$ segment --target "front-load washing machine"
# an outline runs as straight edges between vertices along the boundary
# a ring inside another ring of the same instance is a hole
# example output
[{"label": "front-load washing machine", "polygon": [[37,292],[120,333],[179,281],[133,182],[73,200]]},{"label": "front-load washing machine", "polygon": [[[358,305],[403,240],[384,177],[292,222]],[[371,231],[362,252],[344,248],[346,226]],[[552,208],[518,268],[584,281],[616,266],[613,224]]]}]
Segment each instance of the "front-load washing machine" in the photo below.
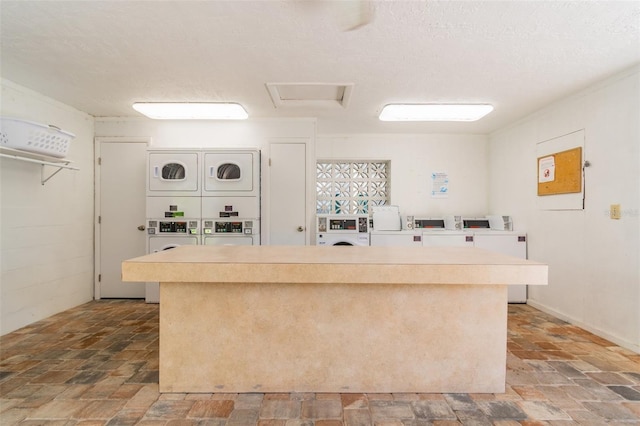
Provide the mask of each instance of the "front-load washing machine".
[{"label": "front-load washing machine", "polygon": [[367,214],[359,215],[335,214],[319,214],[316,218],[316,245],[323,246],[370,246],[369,227],[369,218]]},{"label": "front-load washing machine", "polygon": [[[500,253],[525,259],[527,258],[527,237],[526,233],[512,231],[512,224],[510,216],[488,216],[485,218],[469,218],[463,220],[465,230],[473,231],[474,247],[482,248]],[[527,299],[527,285],[510,285],[508,289],[508,299],[509,303],[526,303]]]},{"label": "front-load washing machine", "polygon": [[[175,218],[147,219],[147,251],[149,254],[172,249],[185,245],[200,245],[200,220],[178,218],[174,217]],[[145,288],[145,301],[148,303],[159,303],[160,296],[159,289],[159,283],[155,282],[147,282]]]}]

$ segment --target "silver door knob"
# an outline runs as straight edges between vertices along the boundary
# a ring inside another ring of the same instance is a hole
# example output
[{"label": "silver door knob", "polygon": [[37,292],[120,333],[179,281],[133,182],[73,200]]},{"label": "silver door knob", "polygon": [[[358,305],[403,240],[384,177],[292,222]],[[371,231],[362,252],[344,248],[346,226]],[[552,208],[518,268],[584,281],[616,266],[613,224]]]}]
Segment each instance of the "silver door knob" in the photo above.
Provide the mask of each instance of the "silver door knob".
[{"label": "silver door knob", "polygon": [[137,227],[138,230],[143,231],[146,229],[144,225],[141,225]]},{"label": "silver door knob", "polygon": [[304,227],[302,226],[298,226],[297,229],[298,232],[302,232],[304,231]]}]

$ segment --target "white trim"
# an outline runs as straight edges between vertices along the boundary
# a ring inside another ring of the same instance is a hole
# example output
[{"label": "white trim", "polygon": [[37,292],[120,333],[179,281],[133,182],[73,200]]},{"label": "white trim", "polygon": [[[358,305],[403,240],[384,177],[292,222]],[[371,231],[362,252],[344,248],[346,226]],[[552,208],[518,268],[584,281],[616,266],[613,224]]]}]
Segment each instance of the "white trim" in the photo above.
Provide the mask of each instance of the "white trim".
[{"label": "white trim", "polygon": [[609,341],[617,345],[639,354],[640,354],[640,344],[635,344],[632,342],[627,341],[602,330],[591,326],[573,317],[564,314],[543,304],[530,299],[528,299],[526,304],[571,324],[579,327]]}]

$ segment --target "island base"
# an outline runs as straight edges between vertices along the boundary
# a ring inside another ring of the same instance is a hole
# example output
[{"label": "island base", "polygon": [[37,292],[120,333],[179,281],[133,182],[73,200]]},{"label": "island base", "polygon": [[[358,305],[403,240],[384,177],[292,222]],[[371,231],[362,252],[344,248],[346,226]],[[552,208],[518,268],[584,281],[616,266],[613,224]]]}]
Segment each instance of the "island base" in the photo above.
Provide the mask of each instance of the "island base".
[{"label": "island base", "polygon": [[251,392],[428,393],[500,393],[505,391],[507,319],[507,285],[308,284],[286,283],[181,283],[163,282],[161,286],[160,317],[160,392],[240,393]]}]

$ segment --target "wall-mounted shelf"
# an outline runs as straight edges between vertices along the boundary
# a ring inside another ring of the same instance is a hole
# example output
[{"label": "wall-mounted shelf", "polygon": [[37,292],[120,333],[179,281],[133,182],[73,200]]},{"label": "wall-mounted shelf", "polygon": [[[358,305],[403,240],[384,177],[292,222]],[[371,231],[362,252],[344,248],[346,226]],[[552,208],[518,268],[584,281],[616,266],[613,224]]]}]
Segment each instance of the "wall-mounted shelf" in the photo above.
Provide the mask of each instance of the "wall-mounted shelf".
[{"label": "wall-mounted shelf", "polygon": [[[40,164],[41,166],[41,183],[43,186],[46,182],[63,169],[77,171],[80,169],[71,165],[72,161],[40,154],[33,153],[11,148],[4,147],[0,147],[0,157],[10,158],[16,160]],[[45,167],[47,166],[57,169],[47,175],[45,172]]]}]

